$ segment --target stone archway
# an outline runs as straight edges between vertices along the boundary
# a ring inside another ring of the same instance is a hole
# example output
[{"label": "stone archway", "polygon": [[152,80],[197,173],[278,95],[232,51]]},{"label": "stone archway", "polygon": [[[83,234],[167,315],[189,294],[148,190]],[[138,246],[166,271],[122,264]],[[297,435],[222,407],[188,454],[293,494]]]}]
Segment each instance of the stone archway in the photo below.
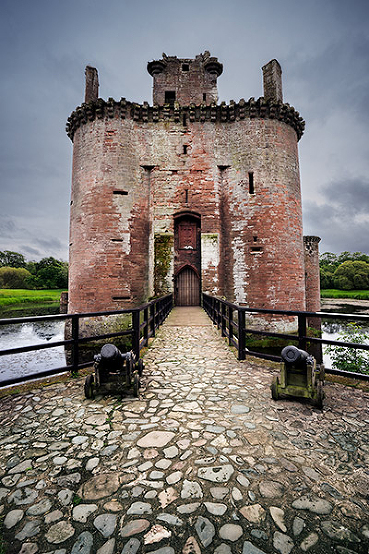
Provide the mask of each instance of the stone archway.
[{"label": "stone archway", "polygon": [[174,264],[175,304],[179,306],[191,306],[200,305],[201,275],[201,220],[199,215],[191,212],[182,212],[174,216]]},{"label": "stone archway", "polygon": [[195,270],[191,266],[186,266],[176,275],[175,286],[175,304],[178,306],[198,306],[200,303],[200,280]]}]

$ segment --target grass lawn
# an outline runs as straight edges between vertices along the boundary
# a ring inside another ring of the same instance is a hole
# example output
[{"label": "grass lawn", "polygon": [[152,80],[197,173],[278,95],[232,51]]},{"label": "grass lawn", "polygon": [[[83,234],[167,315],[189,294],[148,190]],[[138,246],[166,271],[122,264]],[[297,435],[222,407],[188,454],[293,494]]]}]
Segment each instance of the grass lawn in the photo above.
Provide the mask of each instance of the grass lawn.
[{"label": "grass lawn", "polygon": [[354,290],[348,291],[333,289],[321,289],[321,298],[337,298],[367,300],[369,300],[369,290]]},{"label": "grass lawn", "polygon": [[38,290],[16,289],[0,289],[0,307],[5,307],[13,305],[18,305],[42,303],[58,303],[60,300],[60,295],[63,290]]}]

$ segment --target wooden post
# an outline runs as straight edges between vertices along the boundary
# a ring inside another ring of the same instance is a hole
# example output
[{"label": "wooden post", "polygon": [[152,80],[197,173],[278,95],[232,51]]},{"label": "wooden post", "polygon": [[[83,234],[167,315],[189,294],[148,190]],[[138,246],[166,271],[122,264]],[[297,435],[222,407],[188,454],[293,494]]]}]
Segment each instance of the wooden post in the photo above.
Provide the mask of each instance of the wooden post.
[{"label": "wooden post", "polygon": [[245,313],[244,311],[239,309],[238,312],[238,359],[240,360],[244,360],[245,358]]},{"label": "wooden post", "polygon": [[72,347],[72,373],[78,373],[79,357],[79,318],[78,314],[72,314],[72,338],[73,342]]},{"label": "wooden post", "polygon": [[137,361],[139,359],[140,351],[140,311],[137,309],[132,312],[132,325],[133,329],[132,344],[132,349]]},{"label": "wooden post", "polygon": [[307,343],[306,338],[307,327],[306,323],[307,323],[305,314],[299,314],[298,317],[298,330],[299,344],[299,348],[303,350],[306,350]]},{"label": "wooden post", "polygon": [[231,306],[228,306],[229,327],[229,343],[230,347],[232,345],[233,335],[233,310]]}]

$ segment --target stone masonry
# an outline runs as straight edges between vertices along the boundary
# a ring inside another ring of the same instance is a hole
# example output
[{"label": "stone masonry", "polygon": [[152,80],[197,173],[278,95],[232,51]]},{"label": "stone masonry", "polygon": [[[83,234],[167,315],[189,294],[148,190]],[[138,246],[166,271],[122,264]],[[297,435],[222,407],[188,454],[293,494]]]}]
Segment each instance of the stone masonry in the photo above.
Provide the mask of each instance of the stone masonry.
[{"label": "stone masonry", "polygon": [[289,104],[283,103],[280,64],[274,59],[263,67],[264,98],[217,104],[217,80],[223,69],[223,65],[206,51],[192,59],[181,59],[163,54],[163,59],[149,62],[148,69],[153,78],[153,106],[109,98],[106,102],[98,97],[98,77],[96,69],[87,66],[85,103],[74,111],[68,120],[67,131],[73,142],[73,168],[71,210],[69,312],[119,309],[140,304],[155,295],[174,292],[176,304],[198,304],[201,291],[225,297],[229,300],[256,308],[306,310],[305,273],[311,271],[309,264],[305,267],[298,151],[297,145],[304,129],[304,121]]}]

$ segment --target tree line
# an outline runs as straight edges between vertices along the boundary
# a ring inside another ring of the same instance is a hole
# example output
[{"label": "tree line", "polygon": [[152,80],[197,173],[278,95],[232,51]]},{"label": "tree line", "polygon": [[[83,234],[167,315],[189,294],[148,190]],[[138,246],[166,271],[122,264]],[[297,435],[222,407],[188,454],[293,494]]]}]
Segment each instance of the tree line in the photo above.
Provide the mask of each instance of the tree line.
[{"label": "tree line", "polygon": [[32,261],[26,261],[25,257],[21,254],[16,252],[6,250],[0,252],[0,288],[17,289],[68,289],[68,263],[51,257],[45,257],[38,262]]},{"label": "tree line", "polygon": [[[0,252],[0,288],[51,289],[68,289],[68,263],[51,257],[45,257],[38,262],[26,260],[22,254],[6,250]],[[328,252],[323,253],[320,257],[320,283],[322,289],[357,290],[369,290],[369,256],[360,252],[351,253],[346,251],[338,255]]]},{"label": "tree line", "polygon": [[326,252],[320,256],[320,284],[322,289],[357,290],[369,290],[369,256],[360,252],[351,253],[346,251],[338,255],[328,252]]}]

